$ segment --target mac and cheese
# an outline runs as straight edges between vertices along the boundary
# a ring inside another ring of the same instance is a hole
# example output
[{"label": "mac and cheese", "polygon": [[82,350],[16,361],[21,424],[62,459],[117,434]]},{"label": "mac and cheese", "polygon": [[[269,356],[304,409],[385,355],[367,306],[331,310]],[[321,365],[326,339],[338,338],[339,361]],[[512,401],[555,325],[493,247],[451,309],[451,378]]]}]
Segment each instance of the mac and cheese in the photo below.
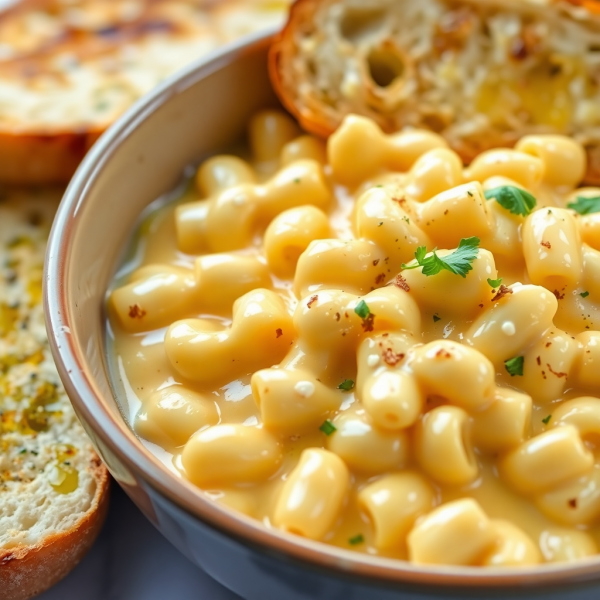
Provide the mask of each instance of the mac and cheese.
[{"label": "mac and cheese", "polygon": [[128,260],[109,297],[110,334],[134,429],[160,458],[215,500],[261,520],[266,526],[357,551],[423,563],[499,567],[571,560],[598,552],[600,525],[600,188],[575,189],[585,170],[585,153],[577,142],[558,136],[527,136],[513,148],[483,152],[467,169],[439,136],[417,130],[386,136],[366,118],[349,116],[326,144],[304,134],[282,113],[267,110],[255,116],[249,126],[249,151],[245,158],[221,154],[204,162],[181,199],[152,211],[142,223]]}]

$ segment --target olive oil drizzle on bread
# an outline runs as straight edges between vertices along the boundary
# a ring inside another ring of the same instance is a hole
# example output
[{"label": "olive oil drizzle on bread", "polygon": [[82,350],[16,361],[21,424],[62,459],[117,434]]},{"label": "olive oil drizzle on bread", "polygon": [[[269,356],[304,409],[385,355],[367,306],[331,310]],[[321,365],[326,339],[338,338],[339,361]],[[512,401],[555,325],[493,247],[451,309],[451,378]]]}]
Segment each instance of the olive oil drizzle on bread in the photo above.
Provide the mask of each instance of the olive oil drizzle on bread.
[{"label": "olive oil drizzle on bread", "polygon": [[91,544],[101,525],[105,511],[108,486],[108,475],[76,417],[60,381],[48,346],[42,306],[42,274],[46,240],[60,193],[31,193],[14,193],[0,201],[0,587],[2,600],[25,598],[48,587],[70,570]]}]

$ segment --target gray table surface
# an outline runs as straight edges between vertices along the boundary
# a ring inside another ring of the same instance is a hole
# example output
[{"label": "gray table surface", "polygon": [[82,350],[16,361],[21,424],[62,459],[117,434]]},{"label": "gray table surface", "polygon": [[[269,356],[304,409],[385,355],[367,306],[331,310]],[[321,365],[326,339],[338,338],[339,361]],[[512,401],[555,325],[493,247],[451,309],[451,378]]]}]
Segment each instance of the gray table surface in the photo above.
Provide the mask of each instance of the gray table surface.
[{"label": "gray table surface", "polygon": [[39,596],[39,600],[240,600],[239,596],[222,587],[178,552],[146,519],[118,486],[113,484],[111,504],[107,521],[94,547],[70,575],[46,593]]}]

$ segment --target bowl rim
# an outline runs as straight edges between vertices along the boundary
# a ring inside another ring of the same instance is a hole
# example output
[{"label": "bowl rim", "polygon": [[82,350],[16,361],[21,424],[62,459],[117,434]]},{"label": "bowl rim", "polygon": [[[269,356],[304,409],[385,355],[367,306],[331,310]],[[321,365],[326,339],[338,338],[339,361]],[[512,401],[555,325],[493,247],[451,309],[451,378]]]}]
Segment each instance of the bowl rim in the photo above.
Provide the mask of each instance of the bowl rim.
[{"label": "bowl rim", "polygon": [[276,552],[311,567],[332,570],[339,576],[358,577],[380,585],[399,583],[427,588],[446,587],[523,587],[575,583],[600,578],[600,554],[569,563],[542,564],[532,567],[494,568],[416,565],[405,561],[359,553],[266,528],[261,522],[212,501],[190,482],[177,477],[140,442],[123,418],[118,418],[105,406],[91,371],[87,369],[84,349],[78,346],[70,332],[71,315],[68,307],[67,296],[69,289],[68,274],[77,214],[84,204],[91,184],[99,177],[114,152],[133,129],[170,99],[222,68],[250,53],[266,51],[277,31],[273,29],[248,36],[213,52],[191,63],[167,79],[129,108],[100,138],[88,153],[69,184],[57,212],[48,241],[44,273],[44,309],[50,347],[62,381],[76,411],[104,444],[126,467],[153,489],[193,517],[227,535],[271,553]]}]

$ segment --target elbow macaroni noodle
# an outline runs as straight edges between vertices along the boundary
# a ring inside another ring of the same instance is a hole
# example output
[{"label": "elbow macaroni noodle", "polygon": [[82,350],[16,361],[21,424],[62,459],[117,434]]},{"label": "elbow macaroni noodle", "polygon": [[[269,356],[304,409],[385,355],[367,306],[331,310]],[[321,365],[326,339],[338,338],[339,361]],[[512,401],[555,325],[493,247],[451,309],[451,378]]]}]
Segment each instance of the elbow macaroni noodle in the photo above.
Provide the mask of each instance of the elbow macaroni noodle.
[{"label": "elbow macaroni noodle", "polygon": [[[126,388],[135,431],[166,461],[215,500],[261,520],[268,527],[358,551],[431,565],[520,566],[571,560],[597,553],[600,525],[600,213],[579,214],[567,204],[600,196],[600,188],[575,189],[586,169],[583,147],[566,137],[526,136],[512,149],[485,151],[467,168],[439,136],[411,130],[387,136],[369,119],[350,115],[326,143],[302,133],[286,115],[266,110],[251,119],[247,156],[219,155],[204,161],[181,201],[156,210],[142,225],[127,276],[117,280],[108,300],[111,341]],[[444,269],[430,276],[409,264],[420,246],[447,262],[464,238],[481,239],[465,276]],[[528,215],[510,211],[498,187],[532,194],[538,202]]]}]

